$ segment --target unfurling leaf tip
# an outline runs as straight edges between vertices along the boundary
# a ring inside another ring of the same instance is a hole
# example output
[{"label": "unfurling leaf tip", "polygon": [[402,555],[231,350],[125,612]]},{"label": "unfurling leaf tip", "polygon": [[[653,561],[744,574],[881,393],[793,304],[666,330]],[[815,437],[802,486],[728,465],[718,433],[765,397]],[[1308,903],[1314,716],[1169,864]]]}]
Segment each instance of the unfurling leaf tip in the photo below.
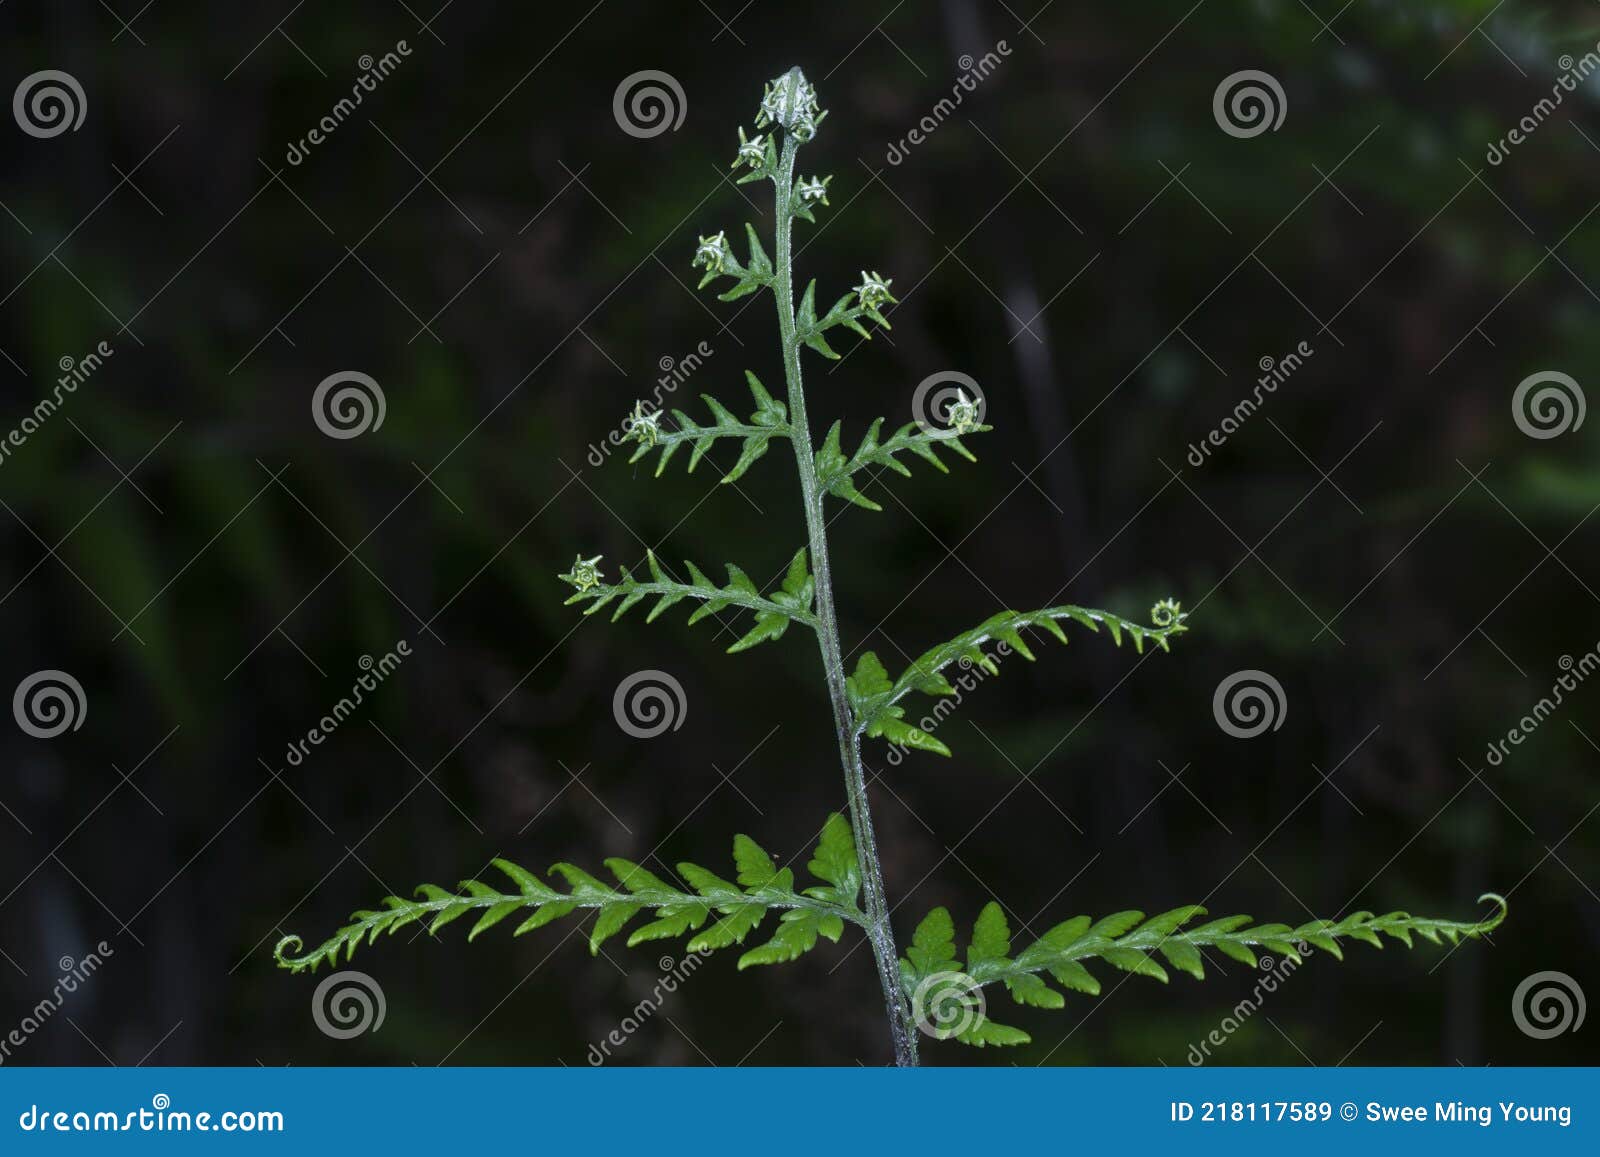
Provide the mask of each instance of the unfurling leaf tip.
[{"label": "unfurling leaf tip", "polygon": [[277,943],[274,949],[274,958],[279,967],[296,970],[304,964],[303,960],[296,960],[291,954],[299,952],[303,947],[303,940],[298,936],[291,933],[282,937]]},{"label": "unfurling leaf tip", "polygon": [[1186,620],[1189,613],[1182,611],[1180,602],[1168,596],[1155,603],[1150,612],[1151,621],[1157,629],[1172,633],[1180,633],[1187,630]]},{"label": "unfurling leaf tip", "polygon": [[560,580],[571,584],[579,595],[601,585],[601,572],[598,564],[604,555],[597,555],[586,560],[579,553],[570,570],[557,576]]},{"label": "unfurling leaf tip", "polygon": [[1492,892],[1486,892],[1478,897],[1478,903],[1491,902],[1497,906],[1494,914],[1476,925],[1477,933],[1482,934],[1494,930],[1504,921],[1508,913],[1508,902],[1502,895]]}]

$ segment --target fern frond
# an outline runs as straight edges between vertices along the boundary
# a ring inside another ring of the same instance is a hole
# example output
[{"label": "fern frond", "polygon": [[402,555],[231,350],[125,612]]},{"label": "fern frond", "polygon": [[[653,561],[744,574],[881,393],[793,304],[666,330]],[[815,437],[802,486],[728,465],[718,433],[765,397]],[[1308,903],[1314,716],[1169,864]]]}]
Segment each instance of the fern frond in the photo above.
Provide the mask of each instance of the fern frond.
[{"label": "fern frond", "polygon": [[986,985],[1003,983],[1015,1003],[1051,1009],[1064,1007],[1065,997],[1043,979],[1046,973],[1064,990],[1092,996],[1100,994],[1101,984],[1084,963],[1096,959],[1122,971],[1167,983],[1169,973],[1156,958],[1199,979],[1205,978],[1201,948],[1212,948],[1253,968],[1259,964],[1255,949],[1265,949],[1297,967],[1313,949],[1343,960],[1341,940],[1354,939],[1382,948],[1380,933],[1412,947],[1414,935],[1436,944],[1483,937],[1500,925],[1508,912],[1505,899],[1488,892],[1478,899],[1494,903],[1495,911],[1479,922],[1461,922],[1394,912],[1379,916],[1361,910],[1339,921],[1314,920],[1295,927],[1285,924],[1254,924],[1248,915],[1229,916],[1183,930],[1206,912],[1195,904],[1146,918],[1140,911],[1118,912],[1096,921],[1081,915],[1057,924],[1012,959],[1010,929],[1000,905],[990,901],[977,917],[964,965],[956,967],[955,927],[945,908],[934,908],[920,924],[900,965],[903,986],[919,1020],[936,1036],[975,1045],[1028,1043],[1028,1034],[989,1021],[981,990]]},{"label": "fern frond", "polygon": [[354,912],[351,921],[312,951],[296,956],[304,942],[296,935],[283,936],[273,952],[279,966],[296,973],[350,960],[361,944],[374,945],[379,936],[425,920],[429,935],[472,911],[480,914],[467,936],[470,941],[519,910],[530,910],[513,934],[520,935],[587,908],[597,912],[589,937],[590,952],[596,954],[604,941],[621,932],[642,911],[652,909],[656,919],[635,929],[626,941],[629,947],[651,940],[675,938],[700,929],[685,945],[688,952],[708,952],[744,941],[772,909],[785,911],[776,934],[768,943],[744,953],[738,967],[792,960],[815,945],[818,935],[837,942],[846,923],[865,924],[856,902],[859,889],[853,833],[848,821],[836,813],[828,817],[809,869],[822,883],[796,892],[792,870],[779,867],[749,836],[737,835],[733,843],[736,885],[693,863],[679,863],[678,870],[694,891],[683,891],[638,864],[616,857],[604,862],[618,883],[613,887],[570,863],[555,863],[550,872],[566,882],[566,891],[549,886],[527,870],[501,858],[492,862],[516,888],[509,893],[474,879],[463,880],[455,893],[432,884],[418,886],[418,900],[387,896],[381,909]]},{"label": "fern frond", "polygon": [[773,266],[752,225],[747,222],[745,226],[751,260],[748,266],[741,264],[728,247],[727,241],[723,233],[700,238],[693,263],[694,267],[704,266],[706,270],[697,288],[703,288],[721,275],[735,279],[735,286],[718,295],[719,300],[734,301],[773,283]]},{"label": "fern frond", "polygon": [[1002,643],[1031,662],[1035,658],[1020,632],[1027,627],[1044,628],[1063,644],[1069,640],[1059,621],[1073,620],[1097,632],[1103,624],[1119,647],[1126,634],[1141,655],[1148,640],[1168,651],[1170,638],[1187,630],[1185,614],[1174,600],[1162,600],[1151,609],[1152,625],[1143,625],[1107,612],[1074,606],[1058,606],[1030,612],[1003,611],[971,629],[927,651],[893,681],[874,652],[863,652],[847,685],[859,734],[948,756],[950,749],[923,729],[906,722],[900,700],[913,691],[935,697],[955,694],[957,690],[941,672],[955,662],[976,667],[986,675],[998,674],[998,664],[982,648],[989,642]]},{"label": "fern frond", "polygon": [[687,471],[692,473],[701,460],[719,439],[742,438],[741,452],[735,464],[720,480],[725,484],[735,482],[765,453],[772,438],[790,434],[786,406],[769,394],[755,374],[746,370],[746,380],[756,407],[748,423],[744,423],[711,395],[701,395],[716,422],[711,425],[701,425],[680,409],[671,411],[678,428],[670,430],[662,428],[659,413],[645,413],[639,408],[628,423],[627,436],[639,444],[628,461],[634,464],[654,450],[660,450],[655,476],[660,477],[669,461],[684,444],[692,446]]},{"label": "fern frond", "polygon": [[825,315],[819,319],[815,310],[815,295],[816,283],[813,278],[804,292],[796,316],[796,337],[806,345],[831,360],[839,360],[840,356],[830,346],[822,334],[837,326],[843,326],[869,341],[872,335],[860,322],[859,318],[868,317],[886,330],[892,328],[875,304],[884,300],[894,300],[886,295],[868,300],[862,298],[858,290],[852,290],[837,300]]},{"label": "fern frond", "polygon": [[948,473],[950,469],[935,451],[943,445],[973,463],[977,459],[960,440],[961,433],[989,432],[992,426],[974,424],[964,429],[927,427],[914,422],[902,426],[881,444],[877,439],[885,419],[873,420],[857,450],[847,458],[841,448],[841,423],[835,421],[815,455],[819,486],[826,492],[872,511],[882,511],[881,505],[867,498],[857,489],[852,480],[854,474],[870,465],[879,465],[909,477],[912,471],[895,456],[908,452],[926,460],[941,472]]},{"label": "fern frond", "polygon": [[[684,562],[690,581],[681,583],[668,577],[651,550],[646,552],[651,581],[638,582],[624,566],[619,581],[611,585],[597,580],[580,588],[564,602],[568,605],[590,602],[583,614],[592,615],[619,598],[611,618],[613,623],[646,598],[658,599],[645,618],[651,623],[668,608],[688,598],[701,601],[687,621],[691,625],[732,605],[755,612],[755,626],[726,650],[735,653],[783,635],[792,621],[816,629],[817,620],[811,609],[815,591],[814,578],[807,569],[807,548],[800,548],[793,557],[780,588],[764,597],[749,576],[733,563],[725,564],[730,580],[719,588],[691,562]],[[563,576],[568,581],[577,582],[570,576]]]}]

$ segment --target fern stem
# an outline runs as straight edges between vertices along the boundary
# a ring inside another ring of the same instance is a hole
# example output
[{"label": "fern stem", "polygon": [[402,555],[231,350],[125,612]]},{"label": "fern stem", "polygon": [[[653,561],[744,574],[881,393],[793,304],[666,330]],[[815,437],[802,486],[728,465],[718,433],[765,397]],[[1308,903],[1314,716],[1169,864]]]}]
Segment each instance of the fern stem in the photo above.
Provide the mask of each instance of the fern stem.
[{"label": "fern stem", "polygon": [[[590,600],[593,603],[582,614],[591,615],[604,609],[616,596],[638,596],[637,600],[658,596],[684,598],[736,606],[759,613],[778,615],[814,628],[818,625],[816,616],[793,607],[787,607],[762,596],[745,594],[727,587],[721,588],[669,581],[653,582],[638,582],[626,577],[623,582],[601,585],[576,593],[565,600],[566,606]],[[613,616],[613,622],[633,606],[634,602],[625,602]]]},{"label": "fern stem", "polygon": [[858,731],[848,697],[843,654],[837,625],[823,506],[823,490],[819,485],[802,384],[792,282],[792,205],[795,160],[798,144],[793,135],[787,135],[774,181],[776,192],[776,276],[772,287],[776,299],[789,404],[791,432],[806,517],[812,570],[816,587],[816,627],[833,713],[861,871],[867,936],[875,959],[890,1024],[896,1063],[901,1066],[917,1065],[916,1031],[900,977],[898,959],[872,823]]}]

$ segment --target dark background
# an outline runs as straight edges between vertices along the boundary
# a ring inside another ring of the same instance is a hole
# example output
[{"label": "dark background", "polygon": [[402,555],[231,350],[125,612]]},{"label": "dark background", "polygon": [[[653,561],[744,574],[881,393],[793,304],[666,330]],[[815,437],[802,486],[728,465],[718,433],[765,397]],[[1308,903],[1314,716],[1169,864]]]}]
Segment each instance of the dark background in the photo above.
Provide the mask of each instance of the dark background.
[{"label": "dark background", "polygon": [[[1510,398],[1526,375],[1559,369],[1589,387],[1600,336],[1600,82],[1592,79],[1497,168],[1484,155],[1600,37],[1594,3],[1147,3],[743,3],[504,5],[398,0],[300,6],[14,0],[0,9],[4,92],[39,68],[70,71],[88,96],[81,129],[43,141],[2,125],[0,426],[14,428],[53,384],[57,362],[108,340],[116,352],[0,470],[0,687],[53,667],[80,680],[89,705],[82,728],[50,741],[0,727],[0,1031],[49,993],[57,962],[107,939],[115,956],[9,1063],[581,1063],[654,983],[666,944],[590,957],[568,923],[524,937],[402,934],[357,957],[388,997],[382,1031],[336,1042],[312,1023],[314,980],[275,969],[271,944],[289,930],[315,941],[388,891],[480,873],[488,860],[692,859],[725,873],[735,831],[802,862],[821,817],[844,803],[815,650],[802,634],[726,658],[732,625],[580,621],[555,577],[579,551],[633,564],[644,549],[775,578],[804,535],[787,450],[776,449],[740,482],[584,460],[673,357],[714,349],[674,405],[708,390],[744,413],[743,369],[782,386],[772,312],[692,292],[695,233],[770,226],[770,188],[727,183],[737,124],[752,125],[763,81],[800,63],[832,112],[801,166],[836,176],[799,264],[828,302],[870,268],[895,278],[894,330],[835,364],[807,357],[812,422],[906,421],[915,384],[946,368],[978,379],[996,432],[971,441],[981,463],[872,482],[885,513],[832,508],[843,642],[900,661],[1000,609],[1074,600],[1141,618],[1167,593],[1193,608],[1192,633],[1148,663],[1085,634],[1006,667],[939,730],[955,757],[868,755],[897,934],[943,903],[964,928],[991,895],[1035,933],[1070,915],[1194,903],[1293,923],[1370,907],[1474,919],[1482,890],[1507,893],[1511,917],[1489,943],[1314,959],[1220,1050],[1215,1063],[1568,1063],[1595,1059],[1589,1031],[1534,1041],[1513,1024],[1511,992],[1531,972],[1560,969],[1592,989],[1599,936],[1596,687],[1585,686],[1498,768],[1484,753],[1600,635],[1595,421],[1548,441],[1518,431]],[[786,967],[741,973],[717,956],[615,1055],[622,1063],[882,1063],[889,1054],[871,961],[851,937]],[[989,1002],[1036,1043],[999,1055],[928,1044],[929,1062],[1175,1064],[1251,988],[1250,969],[1216,957],[1206,983],[1133,981],[1054,1013]],[[643,667],[670,671],[688,695],[684,726],[648,742],[623,735],[610,711],[616,684]],[[382,428],[346,442],[322,436],[309,413],[316,383],[346,368],[372,374],[388,400]],[[1268,70],[1288,94],[1279,130],[1237,140],[1212,118],[1213,89],[1237,69]],[[1282,728],[1248,741],[1218,730],[1211,694],[1245,668],[1271,671],[1287,696]],[[642,68],[671,72],[687,96],[680,130],[636,140],[612,119],[614,88]],[[414,653],[334,739],[291,768],[284,750],[401,638]],[[1184,459],[1275,359],[1306,340],[1315,356],[1204,466]],[[957,82],[960,58],[1004,39],[1012,55],[901,165],[884,156]],[[413,54],[299,167],[284,154],[400,38]]]}]

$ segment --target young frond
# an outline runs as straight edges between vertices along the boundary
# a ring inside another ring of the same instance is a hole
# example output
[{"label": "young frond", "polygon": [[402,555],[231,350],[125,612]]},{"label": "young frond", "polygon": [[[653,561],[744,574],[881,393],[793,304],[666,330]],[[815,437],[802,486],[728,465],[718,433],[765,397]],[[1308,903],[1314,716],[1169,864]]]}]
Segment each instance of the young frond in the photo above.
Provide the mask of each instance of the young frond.
[{"label": "young frond", "polygon": [[634,929],[627,945],[697,933],[685,945],[688,952],[708,952],[744,941],[772,909],[784,911],[773,939],[742,954],[738,968],[793,960],[816,944],[818,936],[837,942],[846,923],[863,924],[856,900],[859,888],[853,832],[848,821],[836,813],[828,817],[808,868],[822,883],[796,892],[792,870],[778,867],[767,852],[744,834],[734,837],[735,884],[693,863],[679,863],[678,871],[694,891],[684,891],[637,864],[617,857],[604,862],[617,881],[616,888],[569,863],[556,863],[549,872],[565,881],[566,890],[551,887],[523,868],[500,858],[492,862],[515,888],[508,892],[474,879],[462,881],[456,893],[428,883],[417,888],[418,900],[385,897],[383,909],[355,911],[350,922],[312,951],[294,956],[304,944],[298,935],[285,936],[274,949],[278,966],[297,973],[350,960],[358,947],[415,922],[430,934],[470,912],[478,913],[468,941],[517,912],[529,910],[513,935],[523,934],[587,908],[597,912],[589,937],[590,953],[597,953],[602,943],[623,930],[642,910],[653,910],[655,919]]},{"label": "young frond", "polygon": [[773,281],[773,266],[752,225],[747,222],[745,226],[751,260],[748,266],[741,264],[731,251],[724,233],[720,232],[710,237],[701,237],[692,262],[692,267],[704,267],[706,271],[698,285],[701,289],[722,275],[734,279],[736,285],[717,296],[724,301],[733,301],[771,285]]},{"label": "young frond", "polygon": [[[1141,655],[1186,630],[1185,614],[1171,598],[1155,603],[1148,625],[1077,605],[1002,612],[918,656],[896,677],[869,651],[845,678],[823,494],[878,512],[855,478],[868,467],[911,475],[910,454],[947,473],[946,452],[976,461],[961,439],[985,431],[983,393],[967,375],[948,371],[925,378],[908,407],[921,418],[883,436],[885,419],[873,420],[855,451],[846,453],[839,421],[831,424],[819,448],[812,442],[801,347],[838,360],[828,334],[841,328],[870,340],[872,324],[888,330],[893,279],[871,270],[819,316],[815,280],[796,297],[794,226],[829,204],[831,177],[797,169],[798,151],[814,139],[826,115],[802,70],[795,66],[766,84],[750,136],[740,127],[734,167],[741,183],[770,180],[774,196],[770,256],[753,226],[745,224],[748,259],[737,258],[724,231],[699,236],[691,265],[704,271],[701,289],[725,277],[724,302],[770,290],[776,306],[785,400],[775,400],[753,373],[745,372],[755,409],[747,422],[705,394],[710,423],[639,401],[624,426],[635,464],[658,452],[657,477],[685,445],[689,472],[721,444],[737,440],[740,454],[722,481],[735,482],[781,437],[791,442],[807,536],[777,589],[766,593],[732,563],[720,586],[689,562],[682,581],[647,551],[648,575],[607,581],[600,556],[578,556],[562,578],[587,616],[611,606],[613,622],[648,599],[647,623],[681,602],[693,606],[689,624],[729,609],[752,613],[755,623],[727,649],[734,653],[782,636],[796,622],[816,632],[851,818],[830,815],[807,867],[815,883],[797,888],[793,873],[744,835],[733,839],[734,881],[683,862],[673,883],[626,859],[606,860],[614,885],[565,862],[552,866],[556,887],[506,860],[493,861],[510,886],[464,880],[455,891],[424,883],[416,899],[386,898],[307,953],[299,936],[285,936],[275,947],[278,965],[296,973],[351,959],[358,946],[412,924],[431,933],[472,912],[469,940],[518,913],[517,935],[592,908],[591,952],[638,921],[626,943],[683,938],[692,954],[744,944],[775,909],[780,913],[768,940],[743,950],[738,968],[792,961],[853,923],[863,929],[879,981],[896,1064],[916,1065],[919,1032],[980,1047],[1028,1043],[1028,1033],[989,1019],[984,989],[1001,984],[1017,1004],[1061,1009],[1070,993],[1100,993],[1090,962],[1166,982],[1169,966],[1202,979],[1207,949],[1255,968],[1259,949],[1272,953],[1280,971],[1315,951],[1341,958],[1343,940],[1456,942],[1488,935],[1507,915],[1504,898],[1486,893],[1496,910],[1478,923],[1356,912],[1338,921],[1256,925],[1245,915],[1198,922],[1205,909],[1191,905],[1147,918],[1138,910],[1066,920],[1015,954],[1005,912],[992,901],[978,915],[962,958],[950,914],[937,907],[919,924],[903,956],[896,947],[882,865],[872,835],[868,778],[859,741],[863,736],[949,756],[948,747],[907,716],[906,696],[953,697],[932,712],[940,720],[975,677],[998,674],[999,659],[1014,653],[1033,661],[1027,633],[1035,630],[1067,643],[1065,620],[1130,641]],[[923,414],[932,386],[950,379],[960,384],[934,395],[935,422]]]},{"label": "young frond", "polygon": [[637,462],[654,450],[660,451],[655,477],[663,473],[669,460],[686,444],[692,446],[687,469],[692,473],[701,460],[719,439],[738,438],[744,440],[737,462],[720,480],[726,484],[737,480],[765,453],[772,438],[790,433],[786,405],[771,396],[752,372],[746,370],[746,379],[756,407],[748,423],[743,423],[726,407],[709,395],[701,396],[715,420],[712,425],[701,425],[680,409],[671,412],[677,428],[667,429],[662,424],[660,411],[649,413],[642,411],[642,402],[626,423],[627,437],[638,444],[628,462]]},{"label": "young frond", "polygon": [[755,612],[755,626],[726,649],[734,654],[768,640],[780,638],[794,621],[815,629],[818,621],[811,609],[816,584],[807,567],[807,550],[802,546],[793,557],[779,589],[764,597],[749,576],[734,563],[725,564],[730,581],[718,588],[696,565],[685,561],[689,582],[679,582],[668,576],[651,550],[646,552],[651,581],[639,581],[623,566],[620,580],[612,585],[601,581],[593,560],[578,562],[571,573],[559,576],[577,588],[565,604],[590,603],[583,613],[590,616],[619,598],[611,618],[614,623],[646,598],[658,598],[645,619],[650,623],[671,606],[685,599],[701,601],[687,621],[691,625],[734,605]]},{"label": "young frond", "polygon": [[739,146],[736,156],[729,168],[737,169],[741,164],[749,167],[750,171],[741,176],[735,183],[744,184],[763,179],[771,179],[776,170],[778,159],[777,149],[772,136],[758,133],[753,137],[747,137],[742,126],[738,128]]},{"label": "young frond", "polygon": [[[877,307],[877,302],[862,298],[858,290],[852,290],[837,300],[820,320],[815,313],[815,297],[816,283],[813,278],[804,291],[796,317],[796,338],[828,359],[839,360],[840,356],[830,346],[823,336],[826,331],[837,326],[843,326],[870,341],[871,334],[860,322],[860,318],[867,317],[886,330],[893,328]],[[894,301],[891,296],[879,300]]]},{"label": "young frond", "polygon": [[1167,651],[1170,638],[1187,630],[1185,612],[1171,599],[1156,603],[1151,612],[1152,625],[1139,624],[1104,611],[1066,605],[1029,612],[1005,611],[922,654],[894,681],[874,652],[863,652],[847,687],[859,734],[949,756],[949,748],[926,731],[905,721],[900,701],[913,691],[935,697],[957,694],[957,689],[941,672],[956,661],[990,675],[998,674],[998,664],[983,648],[986,643],[999,642],[1031,662],[1035,658],[1020,631],[1027,627],[1044,628],[1063,644],[1069,640],[1059,621],[1073,620],[1097,632],[1104,624],[1119,647],[1125,633],[1141,655],[1148,640]]},{"label": "young frond", "polygon": [[853,475],[869,466],[878,465],[909,477],[912,471],[895,456],[908,451],[926,460],[941,472],[948,473],[950,469],[935,451],[943,445],[972,463],[978,461],[960,440],[962,434],[988,432],[992,426],[974,424],[962,429],[925,427],[915,422],[905,424],[880,444],[878,438],[884,419],[873,420],[857,450],[847,458],[841,448],[841,423],[835,421],[815,455],[819,487],[826,492],[874,512],[883,510],[881,505],[865,497],[854,484]]},{"label": "young frond", "polygon": [[1314,920],[1295,927],[1285,924],[1253,924],[1250,916],[1227,916],[1184,930],[1206,910],[1193,904],[1147,918],[1139,911],[1116,912],[1097,921],[1082,915],[1057,924],[1012,958],[1010,930],[1002,909],[994,901],[984,906],[976,920],[964,964],[957,968],[954,924],[945,908],[934,908],[920,924],[900,965],[903,984],[915,1015],[931,1035],[975,1045],[1029,1043],[1028,1034],[990,1021],[981,989],[988,984],[1003,984],[1016,1004],[1053,1009],[1064,1007],[1067,998],[1043,978],[1046,973],[1063,991],[1099,996],[1102,985],[1084,963],[1095,959],[1124,972],[1166,982],[1169,974],[1156,957],[1198,979],[1205,979],[1201,948],[1210,948],[1251,967],[1271,967],[1271,958],[1257,959],[1258,947],[1276,955],[1280,968],[1301,966],[1306,956],[1320,950],[1342,961],[1341,939],[1354,939],[1382,948],[1380,933],[1412,947],[1414,935],[1436,944],[1483,937],[1505,920],[1506,900],[1488,892],[1478,900],[1492,902],[1496,909],[1480,922],[1463,922],[1414,916],[1401,910],[1380,916],[1361,910],[1338,921]]}]

